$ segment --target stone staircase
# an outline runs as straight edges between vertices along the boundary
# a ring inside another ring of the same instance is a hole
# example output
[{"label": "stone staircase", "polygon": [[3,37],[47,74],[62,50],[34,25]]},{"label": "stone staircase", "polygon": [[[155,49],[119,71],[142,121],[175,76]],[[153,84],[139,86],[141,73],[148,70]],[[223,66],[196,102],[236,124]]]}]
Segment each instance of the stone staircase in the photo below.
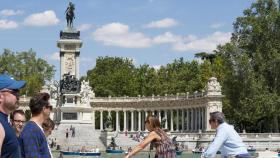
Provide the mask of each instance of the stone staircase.
[{"label": "stone staircase", "polygon": [[[61,149],[64,150],[81,150],[81,147],[85,146],[85,147],[90,149],[94,148],[98,148],[101,150],[105,150],[106,147],[105,147],[100,138],[101,132],[98,130],[92,130],[94,129],[92,125],[82,124],[74,124],[71,126],[75,127],[75,137],[71,137],[72,131],[71,133],[70,126],[72,125],[66,124],[60,124],[58,127],[53,130],[52,134],[49,139],[54,139],[55,137],[57,141],[57,145],[60,145]],[[67,139],[66,137],[66,129],[68,129],[69,131],[69,135]]]},{"label": "stone staircase", "polygon": [[141,142],[136,141],[131,138],[130,137],[129,135],[125,136],[125,134],[117,134],[119,135],[115,138],[116,144],[124,149],[127,149],[128,147],[132,147],[132,148],[139,144]]}]

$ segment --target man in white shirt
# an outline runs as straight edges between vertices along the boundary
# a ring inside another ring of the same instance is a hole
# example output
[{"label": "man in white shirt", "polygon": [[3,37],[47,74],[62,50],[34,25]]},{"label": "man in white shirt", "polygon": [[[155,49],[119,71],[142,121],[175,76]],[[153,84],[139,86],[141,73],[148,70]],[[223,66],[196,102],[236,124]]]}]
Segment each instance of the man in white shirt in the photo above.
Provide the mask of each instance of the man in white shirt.
[{"label": "man in white shirt", "polygon": [[221,151],[221,154],[222,158],[232,158],[230,157],[239,158],[252,158],[250,154],[248,153],[244,143],[243,142],[241,138],[235,130],[232,125],[227,124],[224,119],[224,114],[221,112],[216,112],[210,113],[210,117],[209,124],[210,124],[212,129],[216,129],[216,135],[213,141],[207,149],[201,156],[201,158],[214,158],[217,152],[217,151]]}]

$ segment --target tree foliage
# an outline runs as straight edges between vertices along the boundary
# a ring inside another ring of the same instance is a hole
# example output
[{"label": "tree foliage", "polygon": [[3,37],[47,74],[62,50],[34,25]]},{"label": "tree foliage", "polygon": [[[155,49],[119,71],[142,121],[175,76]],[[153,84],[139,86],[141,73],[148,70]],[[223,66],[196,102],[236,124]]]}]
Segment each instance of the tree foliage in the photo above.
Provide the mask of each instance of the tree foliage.
[{"label": "tree foliage", "polygon": [[42,87],[45,83],[45,81],[50,80],[53,76],[55,71],[53,65],[49,65],[46,61],[40,58],[36,58],[36,53],[31,50],[27,51],[19,52],[12,52],[11,50],[5,49],[4,48],[4,52],[0,55],[0,73],[7,73],[11,75],[16,79],[21,80],[26,80],[27,84],[24,89],[21,90],[21,93],[30,96],[34,95],[35,93],[40,91]]}]

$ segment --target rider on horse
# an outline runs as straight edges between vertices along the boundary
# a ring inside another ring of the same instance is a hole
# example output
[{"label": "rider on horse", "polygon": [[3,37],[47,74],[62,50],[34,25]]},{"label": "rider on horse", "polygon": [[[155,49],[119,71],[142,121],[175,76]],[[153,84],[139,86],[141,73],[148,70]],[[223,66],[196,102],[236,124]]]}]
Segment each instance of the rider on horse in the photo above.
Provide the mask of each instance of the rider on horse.
[{"label": "rider on horse", "polygon": [[69,2],[69,4],[65,12],[66,16],[67,24],[68,27],[73,27],[73,17],[75,19],[74,11],[75,9],[74,4],[71,2]]}]

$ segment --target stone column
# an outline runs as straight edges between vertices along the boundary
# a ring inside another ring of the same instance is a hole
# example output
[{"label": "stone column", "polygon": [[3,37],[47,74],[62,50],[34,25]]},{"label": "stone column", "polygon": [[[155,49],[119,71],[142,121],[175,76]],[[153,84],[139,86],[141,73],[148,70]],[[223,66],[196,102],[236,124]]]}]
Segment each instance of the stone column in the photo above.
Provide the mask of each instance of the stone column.
[{"label": "stone column", "polygon": [[179,109],[177,109],[176,112],[176,131],[179,132]]},{"label": "stone column", "polygon": [[189,120],[190,114],[189,113],[189,109],[186,109],[186,115],[187,113],[186,119],[187,117],[186,124],[186,129],[187,133],[189,130],[190,124],[189,126],[190,118]]},{"label": "stone column", "polygon": [[191,122],[190,120],[191,127],[190,131],[193,131],[194,129],[194,110],[195,109],[191,108]]},{"label": "stone column", "polygon": [[100,129],[102,132],[103,128],[103,110],[101,110],[100,113]]},{"label": "stone column", "polygon": [[141,111],[138,111],[138,131],[141,131]]},{"label": "stone column", "polygon": [[[145,122],[148,115],[148,111],[146,109],[145,111],[145,116],[144,120]],[[146,123],[144,123],[145,125],[144,124],[145,131],[148,131],[146,127]]]},{"label": "stone column", "polygon": [[185,116],[185,110],[183,109],[180,111],[182,112],[181,119],[182,123],[181,121],[182,128],[182,132],[186,131],[185,130],[185,120],[184,122]]},{"label": "stone column", "polygon": [[145,111],[145,119],[146,119],[148,115],[148,111]]},{"label": "stone column", "polygon": [[194,108],[194,130],[196,133],[197,129],[197,108]]},{"label": "stone column", "polygon": [[198,108],[195,108],[195,115],[196,113],[195,121],[196,119],[195,129],[196,133],[198,130],[198,123],[199,125],[198,120],[199,122],[198,117]]},{"label": "stone column", "polygon": [[[64,65],[65,61],[64,52],[60,52],[60,80],[64,79],[63,78],[63,76],[62,71],[63,73],[65,69]],[[61,120],[62,120],[62,119],[61,118]]]},{"label": "stone column", "polygon": [[160,122],[161,122],[161,110],[160,110],[156,113],[158,113],[158,117]]},{"label": "stone column", "polygon": [[164,116],[166,120],[165,123],[165,129],[168,129],[168,123],[167,125],[168,121],[167,114],[167,110],[164,110]]},{"label": "stone column", "polygon": [[95,131],[95,110],[93,110],[92,113],[92,122],[93,128]]},{"label": "stone column", "polygon": [[131,131],[134,131],[134,111],[131,111]]},{"label": "stone column", "polygon": [[206,131],[211,131],[211,127],[209,123],[208,122],[209,118],[210,120],[210,109],[207,107],[205,107],[205,121],[204,119],[206,126]]},{"label": "stone column", "polygon": [[199,122],[198,130],[201,130],[201,109],[200,107],[198,111],[199,115],[199,120],[198,118]]},{"label": "stone column", "polygon": [[120,131],[119,118],[119,111],[117,109],[116,114],[116,130],[117,132]]},{"label": "stone column", "polygon": [[126,123],[127,119],[126,110],[122,111],[124,112],[124,126],[123,130],[124,132],[127,131],[127,127]]},{"label": "stone column", "polygon": [[205,129],[205,117],[204,108],[202,108],[202,130],[204,133]]},{"label": "stone column", "polygon": [[75,55],[76,63],[75,67],[76,65],[75,70],[75,75],[78,80],[79,76],[79,66],[80,64],[79,59],[79,55]]},{"label": "stone column", "polygon": [[173,117],[174,117],[173,114],[173,110],[171,109],[170,113],[171,111],[171,129],[170,129],[172,133],[174,130]]}]

